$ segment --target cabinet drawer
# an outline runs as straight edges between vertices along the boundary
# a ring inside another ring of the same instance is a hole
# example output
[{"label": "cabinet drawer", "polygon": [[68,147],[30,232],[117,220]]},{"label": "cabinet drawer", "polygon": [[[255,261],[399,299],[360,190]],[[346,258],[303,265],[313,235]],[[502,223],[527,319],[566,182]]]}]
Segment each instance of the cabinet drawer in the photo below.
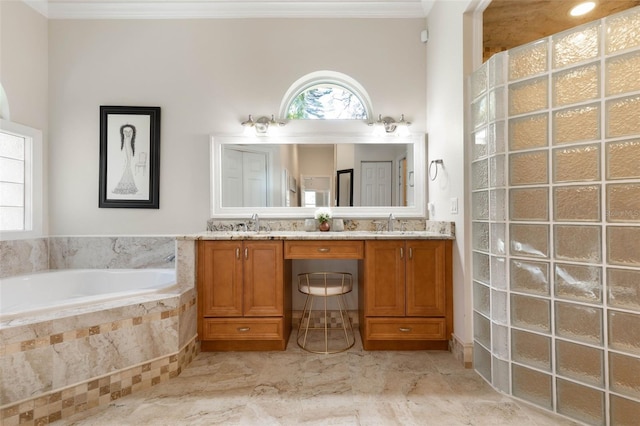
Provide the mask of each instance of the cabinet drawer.
[{"label": "cabinet drawer", "polygon": [[285,241],[284,246],[284,257],[288,259],[362,259],[364,256],[364,241]]},{"label": "cabinet drawer", "polygon": [[284,318],[254,318],[250,319],[238,318],[204,318],[203,323],[203,333],[202,340],[281,340],[284,336]]},{"label": "cabinet drawer", "polygon": [[447,339],[445,318],[365,318],[366,339],[373,340],[440,340]]}]

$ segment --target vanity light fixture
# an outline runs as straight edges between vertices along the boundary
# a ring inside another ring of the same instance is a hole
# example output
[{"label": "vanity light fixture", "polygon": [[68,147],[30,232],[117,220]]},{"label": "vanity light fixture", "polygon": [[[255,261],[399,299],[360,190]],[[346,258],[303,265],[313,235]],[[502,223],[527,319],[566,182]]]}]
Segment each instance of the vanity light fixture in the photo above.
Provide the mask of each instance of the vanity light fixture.
[{"label": "vanity light fixture", "polygon": [[268,134],[270,127],[275,128],[283,126],[287,123],[281,122],[276,120],[274,115],[272,114],[270,118],[263,116],[254,121],[253,117],[250,113],[246,121],[241,122],[241,125],[245,127],[245,133],[247,133],[248,129],[253,128],[256,135],[264,135]]},{"label": "vanity light fixture", "polygon": [[411,124],[411,122],[405,121],[404,114],[401,114],[401,119],[397,122],[391,117],[383,117],[380,113],[377,121],[368,125],[374,125],[374,135],[381,135],[388,134],[386,135],[407,136],[409,133],[408,128]]}]

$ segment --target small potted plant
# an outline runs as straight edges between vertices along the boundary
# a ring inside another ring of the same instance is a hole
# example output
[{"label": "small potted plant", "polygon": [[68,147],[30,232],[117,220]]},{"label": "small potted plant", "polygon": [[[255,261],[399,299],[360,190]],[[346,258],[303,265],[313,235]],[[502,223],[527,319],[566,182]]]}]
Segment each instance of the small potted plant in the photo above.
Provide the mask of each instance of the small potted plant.
[{"label": "small potted plant", "polygon": [[316,210],[315,214],[315,218],[319,223],[319,230],[325,232],[330,230],[330,225],[329,221],[331,218],[331,209],[322,207]]}]

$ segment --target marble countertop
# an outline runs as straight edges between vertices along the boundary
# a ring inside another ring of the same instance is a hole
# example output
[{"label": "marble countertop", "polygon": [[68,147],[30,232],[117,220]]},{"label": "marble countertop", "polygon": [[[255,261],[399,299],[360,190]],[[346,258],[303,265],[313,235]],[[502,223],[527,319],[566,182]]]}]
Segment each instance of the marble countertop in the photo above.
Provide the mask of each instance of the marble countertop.
[{"label": "marble countertop", "polygon": [[260,232],[250,231],[209,231],[180,237],[180,239],[189,240],[384,240],[407,239],[421,239],[454,240],[455,235],[426,231],[394,231],[390,232],[386,231],[379,232],[369,231],[331,231],[327,232],[313,231],[261,231]]}]

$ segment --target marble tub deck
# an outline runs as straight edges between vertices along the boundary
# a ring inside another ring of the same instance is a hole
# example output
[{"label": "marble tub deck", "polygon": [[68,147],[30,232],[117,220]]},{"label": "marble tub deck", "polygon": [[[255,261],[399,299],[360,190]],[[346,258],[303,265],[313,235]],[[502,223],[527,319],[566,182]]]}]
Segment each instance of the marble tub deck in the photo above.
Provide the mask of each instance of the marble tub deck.
[{"label": "marble tub deck", "polygon": [[395,352],[389,351],[363,351],[357,331],[355,346],[347,352],[331,355],[316,355],[301,350],[296,343],[294,330],[285,352],[203,352],[176,378],[115,401],[107,407],[89,410],[52,425],[151,425],[298,425],[303,424],[326,425],[532,425],[574,425],[578,424],[496,392],[473,369],[464,369],[451,353],[439,351]]}]

